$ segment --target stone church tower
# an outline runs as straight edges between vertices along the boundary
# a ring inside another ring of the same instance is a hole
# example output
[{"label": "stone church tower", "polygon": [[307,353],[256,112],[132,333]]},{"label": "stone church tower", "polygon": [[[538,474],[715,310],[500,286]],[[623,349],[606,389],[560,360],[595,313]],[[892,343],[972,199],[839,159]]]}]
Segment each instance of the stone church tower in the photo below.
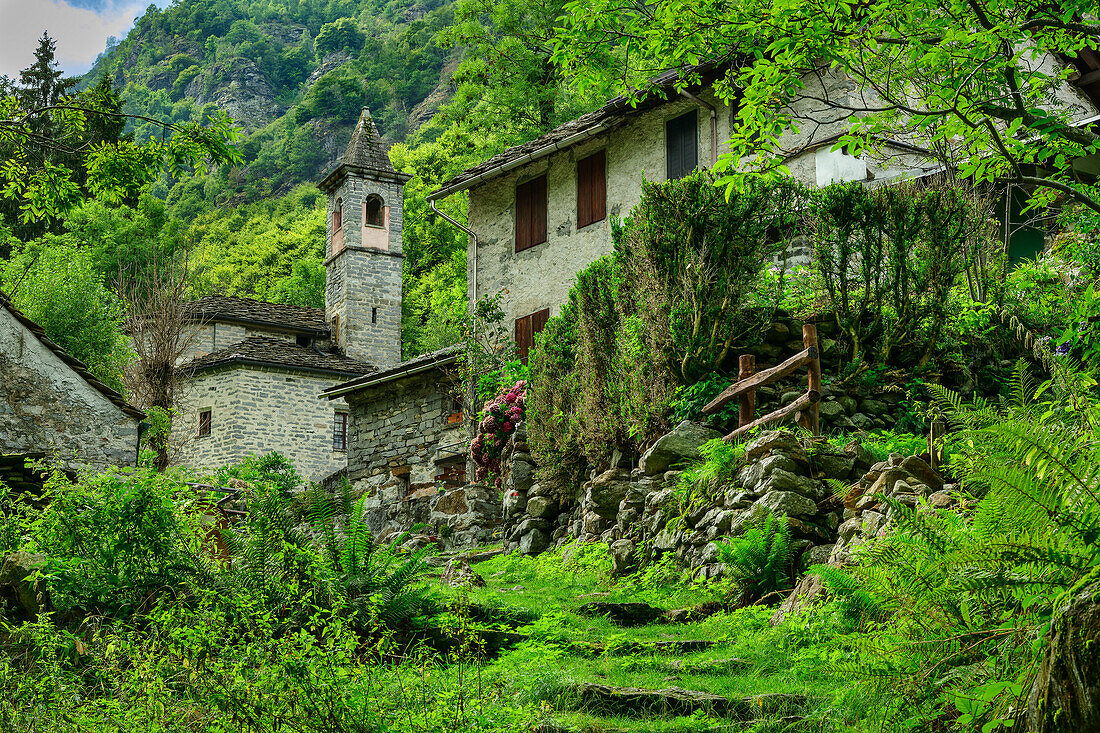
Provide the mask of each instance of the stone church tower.
[{"label": "stone church tower", "polygon": [[394,170],[382,145],[378,131],[368,110],[364,107],[349,144],[337,166],[318,186],[327,195],[326,278],[326,317],[333,339],[346,356],[384,368],[401,362],[402,262],[402,214],[403,186],[412,177]]}]

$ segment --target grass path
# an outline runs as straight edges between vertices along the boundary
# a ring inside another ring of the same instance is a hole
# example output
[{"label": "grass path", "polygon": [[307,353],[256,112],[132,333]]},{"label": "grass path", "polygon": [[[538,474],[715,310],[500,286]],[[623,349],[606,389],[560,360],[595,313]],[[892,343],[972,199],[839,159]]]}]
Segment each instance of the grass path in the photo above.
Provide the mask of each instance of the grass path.
[{"label": "grass path", "polygon": [[[681,584],[656,571],[648,577],[615,581],[608,576],[609,563],[605,546],[595,545],[530,558],[503,555],[472,565],[486,581],[485,588],[442,590],[448,597],[475,605],[527,639],[482,664],[478,678],[504,702],[541,707],[544,731],[572,733],[746,731],[860,731],[855,721],[865,718],[867,702],[855,692],[852,679],[840,669],[855,662],[854,635],[841,633],[821,613],[793,620],[774,628],[768,624],[773,608],[754,607],[719,613],[693,623],[652,623],[623,629],[606,618],[578,615],[578,608],[591,601],[644,602],[665,610],[688,608],[722,599],[729,588],[717,582]],[[718,696],[737,703],[735,710],[724,715],[705,705],[691,715],[681,715],[639,693],[623,704],[618,696],[609,704],[592,685],[655,691],[672,688]]]}]

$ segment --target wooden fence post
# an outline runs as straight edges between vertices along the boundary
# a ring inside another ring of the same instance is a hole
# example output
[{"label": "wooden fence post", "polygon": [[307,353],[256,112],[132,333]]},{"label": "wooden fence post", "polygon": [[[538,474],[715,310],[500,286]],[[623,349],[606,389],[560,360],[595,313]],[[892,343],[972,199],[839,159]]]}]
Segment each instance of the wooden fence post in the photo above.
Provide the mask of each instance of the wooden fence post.
[{"label": "wooden fence post", "polygon": [[[739,400],[738,427],[743,427],[753,422],[755,410],[755,390],[751,390],[740,396]],[[755,359],[753,355],[746,354],[739,357],[739,370],[738,381],[746,379],[755,373]]]},{"label": "wooden fence post", "polygon": [[[809,428],[814,436],[820,435],[819,420],[819,414],[821,387],[821,370],[820,355],[816,324],[804,324],[803,329],[803,345],[805,349],[812,349],[814,356],[807,365],[808,381],[808,390],[812,400],[808,410]],[[812,399],[815,394],[819,399]]]}]

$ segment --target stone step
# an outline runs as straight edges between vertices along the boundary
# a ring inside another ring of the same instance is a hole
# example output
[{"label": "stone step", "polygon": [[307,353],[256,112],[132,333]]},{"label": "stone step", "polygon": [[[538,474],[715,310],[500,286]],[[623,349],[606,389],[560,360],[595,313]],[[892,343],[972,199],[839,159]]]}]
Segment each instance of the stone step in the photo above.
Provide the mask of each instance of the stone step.
[{"label": "stone step", "polygon": [[583,656],[594,657],[606,655],[613,656],[625,656],[643,654],[654,654],[665,655],[694,653],[704,651],[714,646],[717,642],[711,640],[689,639],[687,640],[670,640],[646,642],[634,641],[626,641],[609,644],[597,642],[570,642],[565,646],[570,652]]},{"label": "stone step", "polygon": [[582,683],[572,687],[568,692],[575,708],[596,714],[640,717],[656,715],[683,716],[699,713],[743,721],[780,716],[795,716],[807,702],[805,696],[781,693],[772,693],[740,698],[734,698],[676,687],[655,690],[642,688],[620,687],[594,683]]},{"label": "stone step", "polygon": [[692,623],[701,621],[723,610],[722,604],[715,602],[702,604],[697,607],[665,610],[640,602],[591,601],[579,607],[576,612],[579,616],[596,617],[602,616],[619,626],[626,627],[640,626],[652,623]]},{"label": "stone step", "polygon": [[645,670],[675,674],[693,674],[698,675],[721,674],[750,668],[753,664],[748,660],[737,658],[711,659],[694,661],[681,659],[663,660],[647,659],[643,656],[630,659],[624,663],[623,668],[629,670]]}]

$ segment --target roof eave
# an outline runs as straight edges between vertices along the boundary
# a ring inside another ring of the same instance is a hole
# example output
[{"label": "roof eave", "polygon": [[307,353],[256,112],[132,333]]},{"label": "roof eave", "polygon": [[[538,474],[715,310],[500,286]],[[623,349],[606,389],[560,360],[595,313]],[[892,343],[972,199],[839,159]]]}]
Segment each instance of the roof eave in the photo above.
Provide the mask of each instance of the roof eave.
[{"label": "roof eave", "polygon": [[191,376],[216,369],[222,367],[234,365],[276,368],[288,371],[308,373],[342,377],[359,374],[358,370],[339,370],[291,365],[273,360],[266,360],[247,357],[231,357],[193,367],[184,366],[180,372],[185,376]]},{"label": "roof eave", "polygon": [[411,180],[412,176],[401,172],[380,170],[341,162],[338,166],[325,176],[316,186],[323,192],[330,193],[337,188],[349,171],[359,172],[373,178],[390,181],[402,185]]},{"label": "roof eave", "polygon": [[396,380],[453,364],[461,355],[460,351],[407,369],[375,378],[369,374],[329,388],[323,391],[320,396],[330,399],[336,399],[349,393],[385,384]]}]

